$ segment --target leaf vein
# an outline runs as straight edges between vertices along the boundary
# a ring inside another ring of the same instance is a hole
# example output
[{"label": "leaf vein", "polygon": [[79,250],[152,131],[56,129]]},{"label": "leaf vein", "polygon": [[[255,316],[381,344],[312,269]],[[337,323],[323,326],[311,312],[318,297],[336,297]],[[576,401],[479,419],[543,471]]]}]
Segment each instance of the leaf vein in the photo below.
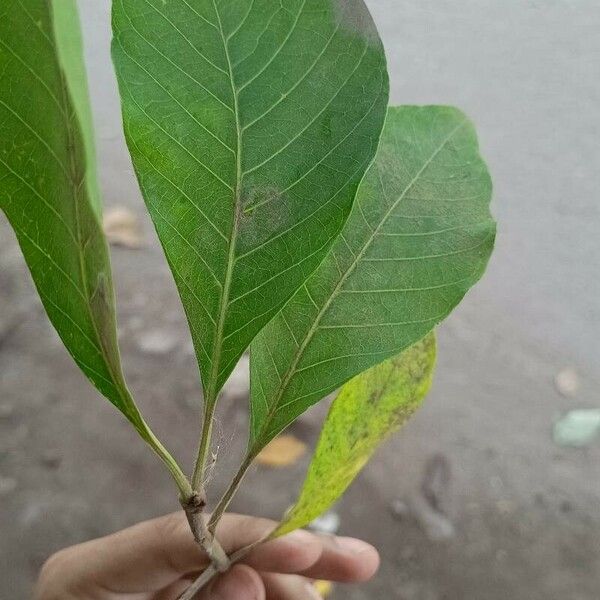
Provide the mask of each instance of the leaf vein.
[{"label": "leaf vein", "polygon": [[[125,8],[123,0],[121,0],[121,4],[123,13],[129,22],[132,30],[136,33],[136,35],[159,55],[161,56],[172,65],[186,77],[195,83],[209,95],[213,98],[226,109],[233,112],[232,107],[227,104],[212,92],[205,86],[161,51],[143,35],[137,28]],[[123,45],[119,38],[119,44],[127,56],[134,62],[136,62],[125,50]]]},{"label": "leaf vein", "polygon": [[[366,252],[378,231],[386,221],[388,217],[422,174],[457,132],[465,125],[467,121],[463,121],[451,130],[417,172],[393,204],[372,234],[366,241],[362,249],[353,261],[323,305],[308,331],[300,347],[294,357],[285,375],[282,383],[278,388],[276,395],[271,404],[271,410],[269,415],[263,425],[263,432],[275,413],[285,391],[296,371],[302,356],[317,330],[321,329],[321,321],[331,304],[358,262]],[[305,290],[309,288],[305,285]]]},{"label": "leaf vein", "polygon": [[296,16],[291,28],[282,42],[268,61],[256,74],[247,81],[238,89],[238,93],[242,91],[267,70],[270,65],[274,62],[285,46],[291,37],[297,26],[306,5],[307,0],[303,0],[299,10]]},{"label": "leaf vein", "polygon": [[281,95],[283,96],[264,112],[249,123],[244,126],[244,130],[248,129],[261,120],[273,110],[282,102],[290,96],[312,71],[329,47],[335,36],[339,32],[340,24],[339,22],[332,34],[329,38],[321,51],[310,66],[305,72],[288,91]]},{"label": "leaf vein", "polygon": [[443,258],[460,254],[480,248],[492,239],[492,235],[486,237],[483,241],[475,245],[451,252],[435,254],[415,256],[413,257],[379,257],[363,258],[362,262],[395,262],[416,261],[430,259]]},{"label": "leaf vein", "polygon": [[[138,108],[149,120],[153,122],[156,127],[165,134],[165,136],[181,148],[185,152],[199,165],[206,171],[209,173],[224,186],[232,192],[233,188],[204,163],[191,151],[165,129],[136,101],[130,92],[130,97],[132,101]],[[124,53],[127,54],[125,50],[123,49]]]},{"label": "leaf vein", "polygon": [[167,17],[164,13],[159,10],[148,0],[143,1],[149,6],[166,22],[177,32],[180,36],[192,49],[196,53],[209,65],[218,71],[226,75],[227,75],[226,71],[221,68],[215,64],[202,53],[191,41],[175,24],[172,20]]},{"label": "leaf vein", "polygon": [[59,166],[69,179],[70,175],[67,168],[59,158],[46,140],[18,113],[9,105],[2,100],[0,100],[0,104],[4,107],[15,117],[39,140]]},{"label": "leaf vein", "polygon": [[367,52],[368,46],[365,42],[361,56],[350,74],[325,105],[311,120],[307,125],[278,150],[272,154],[267,158],[258,164],[250,168],[243,173],[244,176],[252,173],[263,167],[283,152],[306,132],[327,109],[339,95],[362,64]]}]

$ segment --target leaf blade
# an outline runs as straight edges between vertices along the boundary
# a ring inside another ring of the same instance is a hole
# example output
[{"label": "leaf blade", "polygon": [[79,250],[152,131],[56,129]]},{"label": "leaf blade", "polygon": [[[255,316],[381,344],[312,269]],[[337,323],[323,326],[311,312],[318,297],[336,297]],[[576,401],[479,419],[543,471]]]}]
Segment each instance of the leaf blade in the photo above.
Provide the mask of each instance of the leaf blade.
[{"label": "leaf blade", "polygon": [[284,517],[271,537],[278,537],[304,527],[330,508],[342,495],[379,446],[406,422],[418,407],[430,389],[435,365],[436,349],[435,336],[431,334],[400,354],[360,374],[344,385],[332,405],[323,427],[320,438],[297,501]]},{"label": "leaf blade", "polygon": [[[142,191],[176,280],[193,335],[205,390],[210,404],[248,344],[321,261],[346,218],[360,180],[374,154],[383,121],[388,88],[383,49],[362,0],[286,0],[278,4],[267,1],[181,0],[165,3],[158,0],[115,0],[113,7],[113,55],[121,92],[126,135]],[[319,186],[325,172],[327,185]]]},{"label": "leaf blade", "polygon": [[390,107],[378,154],[361,185],[351,215],[334,246],[319,268],[255,340],[251,349],[251,436],[249,452],[251,456],[314,402],[360,372],[402,351],[432,330],[452,310],[483,273],[493,246],[495,226],[489,212],[491,181],[479,153],[476,134],[463,113],[448,107]]},{"label": "leaf blade", "polygon": [[117,341],[112,280],[108,251],[100,225],[100,199],[96,176],[92,126],[76,5],[70,0],[52,3],[36,0],[27,4],[11,0],[0,17],[0,70],[3,74],[0,90],[0,117],[5,133],[0,151],[0,206],[15,231],[35,284],[49,317],[74,360],[96,387],[137,427],[141,427],[141,418],[126,389],[121,370]]}]

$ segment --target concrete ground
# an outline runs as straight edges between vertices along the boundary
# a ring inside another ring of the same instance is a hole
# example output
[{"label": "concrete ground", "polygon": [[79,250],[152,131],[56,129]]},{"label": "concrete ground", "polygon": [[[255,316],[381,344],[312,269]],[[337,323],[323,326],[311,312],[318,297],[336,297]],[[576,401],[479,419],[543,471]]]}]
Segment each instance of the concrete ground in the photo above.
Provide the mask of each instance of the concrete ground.
[{"label": "concrete ground", "polygon": [[[439,367],[433,392],[422,410],[377,456],[338,506],[342,533],[362,536],[380,547],[383,560],[380,575],[368,586],[335,589],[334,599],[469,600],[598,600],[600,596],[600,442],[576,450],[558,446],[551,437],[554,420],[569,409],[599,407],[600,361],[600,242],[600,4],[595,0],[370,0],[370,5],[388,50],[394,103],[443,103],[461,106],[475,121],[495,182],[494,211],[500,224],[497,249],[486,277],[441,329]],[[27,598],[40,563],[56,549],[177,508],[177,499],[167,474],[113,408],[97,396],[72,363],[42,314],[8,224],[0,217],[0,598]],[[113,250],[125,366],[132,386],[151,424],[189,467],[198,434],[199,383],[182,313],[170,276],[141,203],[120,131],[118,104],[108,54],[108,0],[81,0],[98,131],[100,163],[106,205],[126,205],[140,215],[150,244],[141,250]],[[293,500],[306,460],[281,471],[255,469],[234,504],[236,510],[275,517]],[[245,444],[246,403],[243,392],[232,390],[220,413],[221,462],[213,488],[221,489]],[[565,398],[555,389],[554,376],[565,367],[575,367],[581,384],[577,395]],[[318,407],[292,428],[295,435],[309,442],[315,441],[324,407]],[[161,340],[162,348],[149,348],[148,332]]]}]

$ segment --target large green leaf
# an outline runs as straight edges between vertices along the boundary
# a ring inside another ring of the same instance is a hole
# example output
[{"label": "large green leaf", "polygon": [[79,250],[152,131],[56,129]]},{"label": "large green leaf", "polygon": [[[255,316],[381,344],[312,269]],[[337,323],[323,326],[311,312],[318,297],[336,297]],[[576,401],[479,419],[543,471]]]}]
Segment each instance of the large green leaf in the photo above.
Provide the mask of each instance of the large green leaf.
[{"label": "large green leaf", "polygon": [[220,388],[250,342],[322,261],[348,215],[358,186],[376,150],[387,103],[388,86],[384,53],[373,22],[361,0],[113,0],[113,56],[121,94],[126,137],[140,185],[177,284],[192,331],[208,404],[213,403]]},{"label": "large green leaf", "polygon": [[298,500],[288,512],[272,537],[284,535],[296,529],[304,527],[334,504],[342,495],[381,443],[402,425],[418,407],[429,390],[434,372],[436,350],[434,334],[431,334],[402,353],[360,374],[344,385],[330,409]]},{"label": "large green leaf", "polygon": [[46,311],[73,358],[95,386],[136,425],[140,425],[140,417],[127,392],[122,375],[116,336],[113,291],[108,251],[100,223],[100,200],[96,181],[91,120],[77,13],[74,0],[50,3],[46,0],[5,0],[0,9],[0,129],[0,205],[14,229]]},{"label": "large green leaf", "polygon": [[252,419],[250,456],[255,453],[308,407],[355,375],[408,347],[421,338],[445,318],[484,271],[493,246],[495,227],[489,211],[491,181],[480,155],[474,129],[462,113],[450,107],[402,107],[389,110],[378,153],[360,188],[353,210],[338,240],[321,266],[256,339],[251,349],[251,401]]},{"label": "large green leaf", "polygon": [[124,414],[165,463],[183,495],[190,492],[190,486],[180,468],[143,420],[127,388],[122,371],[117,340],[114,294],[108,248],[100,223],[101,203],[96,177],[93,132],[78,17],[75,0],[4,0],[0,6],[0,199],[0,206],[13,228],[48,316],[74,360],[99,391]]}]

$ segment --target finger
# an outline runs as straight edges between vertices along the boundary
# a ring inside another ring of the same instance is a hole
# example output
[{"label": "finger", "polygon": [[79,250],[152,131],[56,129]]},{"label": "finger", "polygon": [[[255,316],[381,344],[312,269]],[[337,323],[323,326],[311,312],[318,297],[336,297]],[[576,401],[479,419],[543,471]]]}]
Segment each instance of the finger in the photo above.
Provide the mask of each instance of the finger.
[{"label": "finger", "polygon": [[48,569],[50,576],[62,580],[65,589],[76,589],[83,585],[99,590],[121,594],[158,591],[177,581],[191,570],[202,570],[208,563],[205,554],[195,542],[189,531],[184,515],[174,514],[141,523],[108,536],[63,550],[50,559]]},{"label": "finger", "polygon": [[195,577],[190,577],[188,578],[183,578],[171,584],[166,588],[157,593],[153,596],[153,600],[178,600],[181,596],[194,581]]},{"label": "finger", "polygon": [[265,589],[260,575],[253,569],[245,565],[234,565],[228,572],[220,576],[198,596],[198,600],[265,600]]},{"label": "finger", "polygon": [[323,549],[319,559],[315,564],[305,570],[301,574],[309,578],[343,582],[363,582],[371,579],[378,570],[380,561],[378,552],[374,547],[363,541],[354,538],[319,535]]},{"label": "finger", "polygon": [[[265,595],[262,579],[256,571],[245,565],[234,565],[227,573],[208,585],[205,591],[196,596],[196,600],[203,600],[207,598],[211,600],[221,600],[221,595],[225,598],[231,597],[237,599],[239,595],[243,600],[248,596],[253,600],[256,598],[263,599]],[[193,583],[196,577],[185,577],[172,584],[154,596],[154,600],[177,600]],[[221,594],[219,597],[214,594]]]},{"label": "finger", "polygon": [[268,573],[263,573],[262,576],[266,591],[267,596],[267,600],[322,600],[321,596],[310,581],[304,577],[296,575],[287,575]]},{"label": "finger", "polygon": [[[306,570],[316,563],[320,557],[323,549],[322,541],[315,535],[303,530],[298,530],[286,536],[261,544],[252,550],[242,561],[260,571],[268,571],[282,573],[296,573]],[[242,547],[264,537],[273,531],[276,525],[273,521],[237,515],[229,515],[222,522],[222,528],[218,528],[217,537],[228,552],[234,547],[235,541],[234,535],[243,538],[245,543],[237,545]]]}]

